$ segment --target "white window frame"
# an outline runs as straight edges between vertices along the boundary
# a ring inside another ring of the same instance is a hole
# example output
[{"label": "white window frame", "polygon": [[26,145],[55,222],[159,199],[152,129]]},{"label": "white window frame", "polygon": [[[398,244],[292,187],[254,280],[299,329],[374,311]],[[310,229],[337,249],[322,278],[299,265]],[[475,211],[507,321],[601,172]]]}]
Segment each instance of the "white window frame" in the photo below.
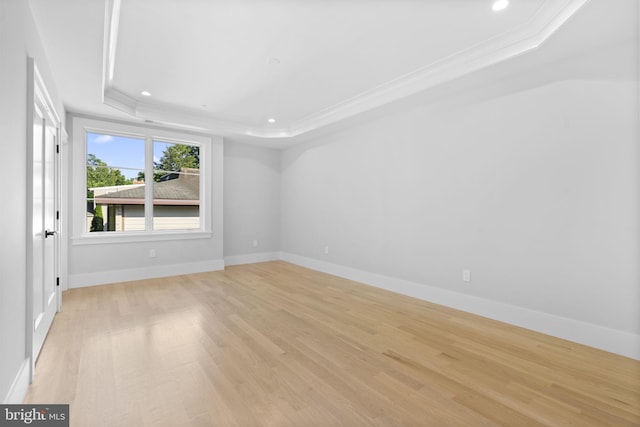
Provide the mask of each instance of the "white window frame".
[{"label": "white window frame", "polygon": [[[212,203],[214,198],[212,192],[215,186],[212,182],[213,155],[217,143],[221,148],[221,142],[214,143],[210,137],[184,133],[178,131],[147,127],[80,117],[73,117],[72,178],[72,206],[73,214],[71,244],[95,244],[209,238],[212,236]],[[87,133],[97,133],[141,139],[145,140],[145,171],[153,170],[153,142],[157,141],[191,145],[197,145],[200,149],[200,229],[192,230],[152,230],[153,211],[147,207],[153,206],[152,185],[147,186],[145,193],[145,231],[131,231],[92,233],[87,231],[86,222],[86,203]]]}]

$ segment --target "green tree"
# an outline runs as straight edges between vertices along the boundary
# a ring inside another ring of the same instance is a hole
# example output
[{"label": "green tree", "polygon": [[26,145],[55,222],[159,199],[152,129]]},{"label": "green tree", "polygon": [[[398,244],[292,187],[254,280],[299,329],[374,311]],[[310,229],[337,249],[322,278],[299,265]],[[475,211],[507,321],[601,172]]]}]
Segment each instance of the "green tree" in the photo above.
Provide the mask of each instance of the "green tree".
[{"label": "green tree", "polygon": [[95,213],[93,218],[92,219],[91,223],[90,232],[104,231],[104,221],[103,217],[102,206],[98,204],[95,208]]},{"label": "green tree", "polygon": [[93,198],[91,193],[88,189],[95,187],[100,187],[131,184],[131,180],[125,177],[120,170],[107,167],[107,163],[99,159],[93,154],[88,154],[87,161],[87,189],[89,198]]},{"label": "green tree", "polygon": [[[199,168],[199,147],[181,144],[176,144],[167,146],[158,162],[154,162],[154,181],[159,182],[161,177],[165,175],[169,172],[178,172],[185,168]],[[139,173],[138,177],[144,179],[144,173]]]},{"label": "green tree", "polygon": [[[87,159],[87,199],[94,199],[94,192],[89,189],[92,188],[131,184],[132,180],[125,177],[120,170],[107,167],[107,163],[99,159],[93,154],[88,154]],[[104,220],[102,210],[102,206],[97,205],[91,222],[90,231],[93,232],[104,231]]]}]

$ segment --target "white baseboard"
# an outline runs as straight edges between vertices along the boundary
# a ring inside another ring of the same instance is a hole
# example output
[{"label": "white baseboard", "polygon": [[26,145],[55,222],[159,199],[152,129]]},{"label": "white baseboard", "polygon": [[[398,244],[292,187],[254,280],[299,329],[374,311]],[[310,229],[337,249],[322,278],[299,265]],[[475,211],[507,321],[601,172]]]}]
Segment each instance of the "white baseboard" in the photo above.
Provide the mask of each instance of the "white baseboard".
[{"label": "white baseboard", "polygon": [[4,399],[3,404],[22,404],[29,388],[30,381],[29,377],[30,365],[30,359],[26,358],[22,363],[7,394]]},{"label": "white baseboard", "polygon": [[614,329],[538,311],[468,295],[439,288],[355,269],[331,263],[280,251],[279,256],[281,260],[315,270],[345,278],[413,297],[486,317],[553,336],[640,360],[640,335]]},{"label": "white baseboard", "polygon": [[69,288],[76,288],[114,283],[128,281],[141,280],[154,278],[221,270],[224,269],[224,260],[211,260],[209,261],[203,261],[187,263],[162,265],[158,265],[140,268],[117,270],[76,274],[69,274]]},{"label": "white baseboard", "polygon": [[263,252],[261,253],[256,253],[240,255],[229,256],[225,256],[224,259],[225,266],[229,266],[247,264],[280,260],[280,252]]}]

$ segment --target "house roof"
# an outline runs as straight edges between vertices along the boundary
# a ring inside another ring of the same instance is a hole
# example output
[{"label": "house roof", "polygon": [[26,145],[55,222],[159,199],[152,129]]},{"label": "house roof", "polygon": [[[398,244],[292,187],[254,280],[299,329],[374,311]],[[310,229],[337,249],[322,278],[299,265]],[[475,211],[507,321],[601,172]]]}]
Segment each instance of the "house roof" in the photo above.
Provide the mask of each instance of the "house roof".
[{"label": "house roof", "polygon": [[[153,187],[154,205],[199,205],[199,174],[189,173],[173,173],[163,176],[160,182],[154,182]],[[136,205],[144,204],[145,192],[146,185],[139,186],[103,194],[95,197],[96,204],[113,204]]]}]

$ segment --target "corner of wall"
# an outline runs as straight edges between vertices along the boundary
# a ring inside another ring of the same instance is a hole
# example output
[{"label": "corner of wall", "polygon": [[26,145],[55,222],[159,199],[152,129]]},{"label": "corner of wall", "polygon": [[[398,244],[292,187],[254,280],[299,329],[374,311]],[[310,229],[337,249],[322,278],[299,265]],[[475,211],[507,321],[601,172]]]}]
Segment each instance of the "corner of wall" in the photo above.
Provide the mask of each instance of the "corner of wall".
[{"label": "corner of wall", "polygon": [[280,259],[280,252],[263,252],[261,253],[257,253],[241,255],[227,256],[224,257],[224,261],[225,267],[228,266],[266,262],[278,260]]}]

